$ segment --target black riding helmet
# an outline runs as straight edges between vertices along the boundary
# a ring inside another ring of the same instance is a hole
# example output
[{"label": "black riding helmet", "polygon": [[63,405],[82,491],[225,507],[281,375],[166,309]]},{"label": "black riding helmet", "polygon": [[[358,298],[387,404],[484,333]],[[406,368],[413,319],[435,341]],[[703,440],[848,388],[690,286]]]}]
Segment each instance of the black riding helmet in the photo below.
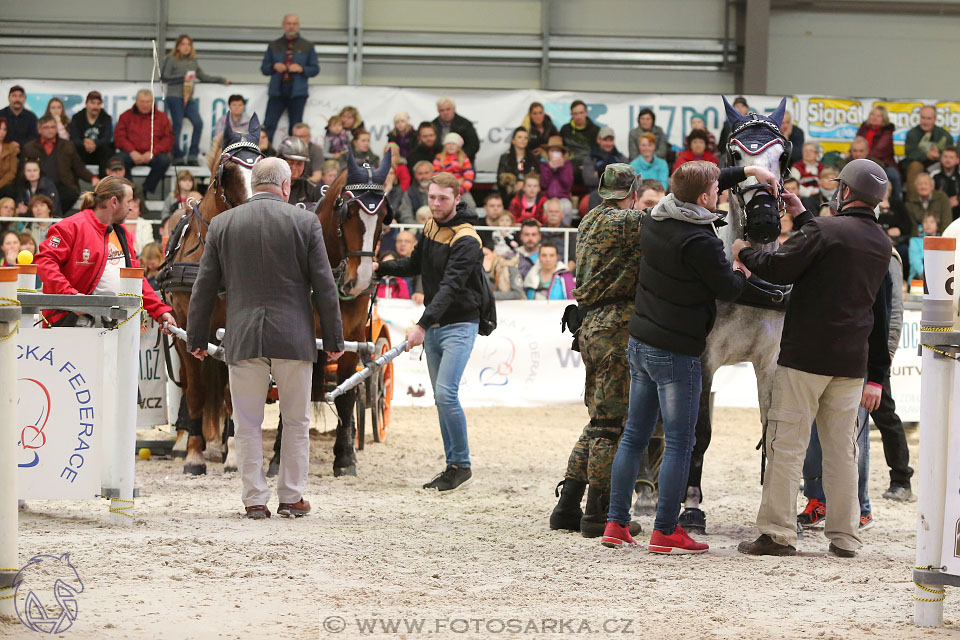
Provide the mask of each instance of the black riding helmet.
[{"label": "black riding helmet", "polygon": [[[838,187],[832,199],[836,205],[835,209],[839,214],[849,204],[854,201],[861,201],[867,204],[870,208],[874,208],[885,198],[888,185],[888,178],[883,168],[870,159],[853,159],[845,166],[837,177]],[[844,186],[848,188],[850,193],[848,198],[841,199],[841,193]]]}]

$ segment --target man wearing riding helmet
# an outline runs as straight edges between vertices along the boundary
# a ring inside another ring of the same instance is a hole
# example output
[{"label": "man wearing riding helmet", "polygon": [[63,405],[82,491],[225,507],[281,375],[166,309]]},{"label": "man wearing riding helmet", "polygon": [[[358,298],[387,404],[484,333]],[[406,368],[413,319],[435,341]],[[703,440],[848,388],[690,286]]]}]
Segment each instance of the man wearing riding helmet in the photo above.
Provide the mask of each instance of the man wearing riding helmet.
[{"label": "man wearing riding helmet", "polygon": [[296,136],[290,136],[283,140],[278,149],[278,156],[287,162],[291,171],[291,190],[287,203],[295,205],[301,203],[310,204],[318,202],[322,196],[320,187],[309,180],[304,174],[304,168],[309,159],[309,151],[305,142]]},{"label": "man wearing riding helmet", "polygon": [[[858,472],[855,433],[858,404],[872,410],[879,402],[882,380],[889,365],[885,322],[874,323],[874,305],[888,270],[891,253],[890,242],[876,221],[874,207],[885,198],[888,180],[881,166],[865,158],[848,163],[837,178],[839,186],[831,204],[838,215],[814,218],[793,194],[784,193],[788,212],[796,214],[794,224],[800,230],[774,253],[755,250],[740,239],[733,245],[733,255],[760,277],[776,284],[793,284],[792,295],[787,308],[764,441],[768,460],[757,524],[761,534],[755,541],[740,543],[739,551],[753,555],[796,555],[796,499],[803,460],[815,417],[823,450],[823,476],[831,481],[824,486],[829,507],[825,529],[831,554],[851,558],[862,544],[859,537]],[[879,348],[868,348],[868,343],[878,342]]]}]

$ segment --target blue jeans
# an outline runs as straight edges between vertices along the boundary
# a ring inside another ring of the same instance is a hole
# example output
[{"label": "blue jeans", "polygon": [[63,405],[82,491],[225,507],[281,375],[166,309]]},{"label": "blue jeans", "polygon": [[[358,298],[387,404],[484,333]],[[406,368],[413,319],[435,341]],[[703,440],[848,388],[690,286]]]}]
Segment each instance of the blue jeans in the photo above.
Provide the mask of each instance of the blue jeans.
[{"label": "blue jeans", "polygon": [[668,535],[674,533],[689,470],[690,456],[693,448],[702,382],[700,359],[663,350],[645,344],[632,337],[628,341],[627,354],[631,377],[628,416],[612,467],[608,520],[626,525],[630,520],[630,506],[641,461],[657,421],[658,414],[662,415],[665,440],[665,449],[659,476],[659,498],[654,528]]},{"label": "blue jeans", "polygon": [[[169,154],[165,153],[154,154],[154,157],[148,164],[150,171],[143,184],[143,188],[146,194],[151,194],[164,178],[165,174],[171,163],[171,158]],[[131,170],[136,166],[130,154],[125,152],[118,153],[123,159],[127,174],[129,180],[131,177]]]},{"label": "blue jeans", "polygon": [[479,321],[452,324],[426,330],[423,344],[436,405],[447,464],[470,468],[470,463],[466,419],[458,397],[459,384],[471,353],[478,331]]},{"label": "blue jeans", "polygon": [[276,129],[283,112],[287,110],[288,118],[288,136],[292,134],[293,126],[302,121],[307,96],[269,96],[267,104],[264,122],[264,129],[271,143]]},{"label": "blue jeans", "polygon": [[[199,144],[201,137],[203,124],[201,119],[197,99],[191,99],[185,106],[182,97],[170,97],[165,99],[166,111],[171,121],[174,140],[174,152],[175,158],[180,159],[187,155],[196,157],[199,153]],[[184,153],[181,144],[181,131],[184,118],[188,119],[193,126],[193,130],[188,154]]]},{"label": "blue jeans", "polygon": [[[868,492],[869,460],[870,445],[869,440],[869,416],[866,409],[859,407],[857,417],[858,475],[858,496],[861,516],[871,512],[871,507]],[[822,451],[818,435],[816,421],[814,421],[809,444],[803,464],[804,492],[805,497],[819,500],[825,503],[825,496],[822,485]]]}]

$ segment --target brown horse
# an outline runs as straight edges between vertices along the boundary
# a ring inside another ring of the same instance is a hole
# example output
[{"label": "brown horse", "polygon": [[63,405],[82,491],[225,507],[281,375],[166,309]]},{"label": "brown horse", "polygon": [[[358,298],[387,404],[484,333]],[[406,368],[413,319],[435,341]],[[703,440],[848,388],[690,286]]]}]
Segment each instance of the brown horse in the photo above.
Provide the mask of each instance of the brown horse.
[{"label": "brown horse", "polygon": [[[391,164],[389,150],[378,168],[358,165],[350,152],[347,167],[329,187],[315,209],[322,226],[327,254],[337,283],[344,340],[365,342],[371,293],[375,287],[372,265],[383,227],[392,221],[392,212],[384,193],[384,186]],[[339,420],[334,448],[333,475],[357,475],[354,445],[356,436],[355,407],[358,390],[354,389],[337,398],[335,404]],[[359,355],[348,351],[337,360],[337,382],[341,382],[357,371]],[[314,401],[322,400],[324,365],[322,357],[314,371]],[[270,473],[279,470],[279,455],[282,432],[282,423],[278,431]],[[322,336],[318,324],[317,337]]]},{"label": "brown horse", "polygon": [[[206,232],[213,217],[244,202],[252,195],[251,182],[252,166],[263,156],[258,147],[260,124],[254,113],[247,134],[233,132],[228,121],[223,135],[223,150],[216,165],[211,167],[214,177],[205,195],[197,206],[189,208],[170,237],[165,263],[158,278],[164,297],[173,308],[173,313],[180,327],[186,327],[191,291],[204,250]],[[220,428],[225,416],[231,414],[227,368],[223,362],[210,358],[200,361],[188,354],[184,341],[176,340],[175,344],[180,362],[179,378],[183,387],[186,413],[178,419],[178,448],[182,448],[182,439],[187,438],[184,473],[194,475],[206,474],[206,465],[203,454],[207,444],[212,443],[210,455],[215,458],[220,446]],[[216,342],[215,333],[218,328],[226,326],[226,304],[221,298],[214,308],[209,327],[209,342]],[[236,470],[236,465],[226,460],[225,470]]]}]

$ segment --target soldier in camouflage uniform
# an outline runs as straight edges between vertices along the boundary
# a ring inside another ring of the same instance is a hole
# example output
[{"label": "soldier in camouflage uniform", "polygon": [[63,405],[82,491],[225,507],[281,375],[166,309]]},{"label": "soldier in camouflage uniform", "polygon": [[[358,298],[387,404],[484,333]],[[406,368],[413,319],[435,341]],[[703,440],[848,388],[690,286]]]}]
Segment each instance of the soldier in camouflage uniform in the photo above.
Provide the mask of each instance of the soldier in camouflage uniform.
[{"label": "soldier in camouflage uniform", "polygon": [[[627,329],[636,292],[640,259],[640,226],[642,211],[633,208],[641,178],[629,164],[615,163],[606,166],[597,191],[603,201],[586,215],[579,226],[576,256],[576,288],[573,293],[580,309],[581,327],[577,338],[586,372],[584,399],[590,418],[570,456],[558,503],[550,518],[550,528],[579,531],[588,538],[603,535],[608,509],[611,468],[628,410],[630,376],[626,353],[629,334]],[[589,483],[586,512],[581,511],[581,499]],[[630,526],[639,534],[639,523]]]}]

